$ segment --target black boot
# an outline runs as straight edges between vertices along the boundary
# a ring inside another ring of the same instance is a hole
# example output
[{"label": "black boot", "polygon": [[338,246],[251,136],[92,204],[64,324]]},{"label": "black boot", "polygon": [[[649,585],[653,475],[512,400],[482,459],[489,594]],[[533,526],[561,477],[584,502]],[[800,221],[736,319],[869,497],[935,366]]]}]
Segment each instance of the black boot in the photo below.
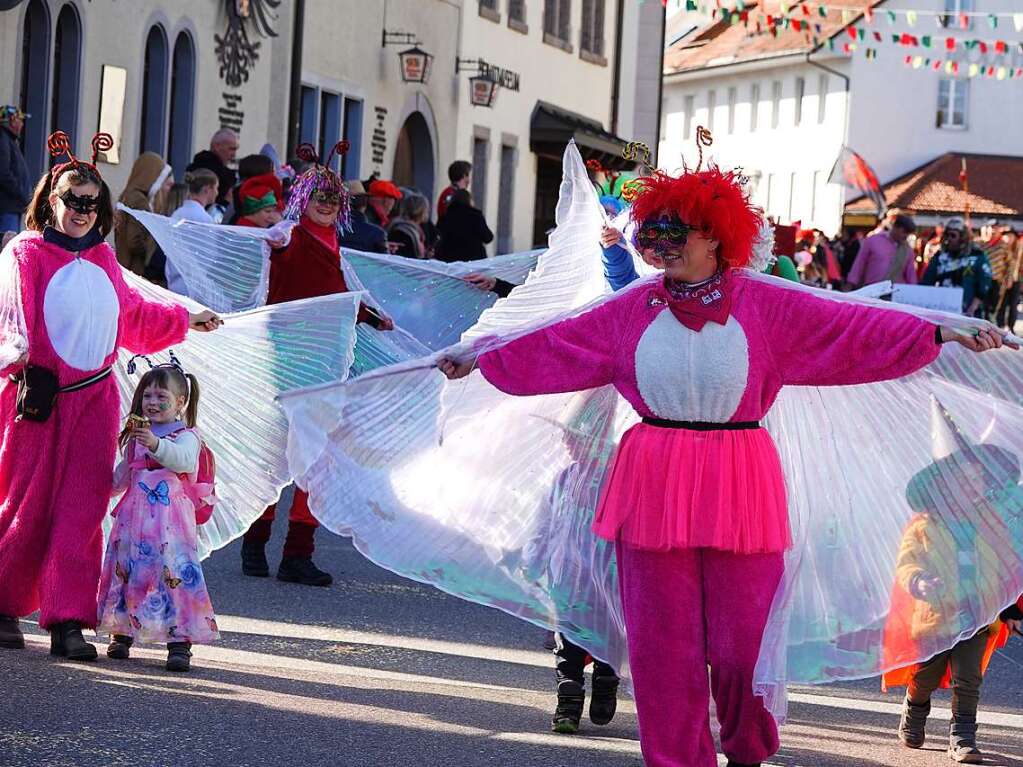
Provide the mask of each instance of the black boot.
[{"label": "black boot", "polygon": [[168,654],[166,668],[168,671],[181,672],[187,672],[190,670],[191,646],[191,642],[173,642],[167,644]]},{"label": "black boot", "polygon": [[619,684],[619,679],[615,674],[605,675],[599,675],[595,672],[592,679],[591,697],[589,709],[589,717],[592,724],[601,726],[609,724],[612,720],[616,711],[617,701],[617,691]]},{"label": "black boot", "polygon": [[904,745],[909,748],[921,748],[925,741],[925,733],[926,721],[931,709],[930,701],[924,704],[912,704],[907,696],[904,702],[899,728],[899,738]]},{"label": "black boot", "polygon": [[25,646],[24,636],[20,629],[18,618],[9,616],[0,615],[0,648],[15,649],[23,649]]},{"label": "black boot", "polygon": [[948,753],[950,758],[955,762],[973,764],[983,763],[983,755],[976,744],[977,723],[975,715],[971,717],[954,713],[950,727],[950,739]]},{"label": "black boot", "polygon": [[108,658],[120,660],[128,659],[130,654],[130,648],[133,643],[133,638],[129,636],[114,634],[112,640],[108,646],[106,653]]},{"label": "black boot", "polygon": [[329,586],[333,581],[333,576],[319,569],[313,562],[311,557],[286,556],[282,558],[276,578],[281,581],[313,586]]},{"label": "black boot", "polygon": [[565,679],[558,683],[557,707],[552,719],[552,731],[557,733],[572,734],[577,732],[583,712],[585,697],[584,686],[575,680]]},{"label": "black boot", "polygon": [[257,577],[269,577],[269,568],[265,552],[265,543],[243,540],[241,552],[242,566],[243,575]]},{"label": "black boot", "polygon": [[51,655],[59,656],[76,661],[95,661],[98,654],[95,646],[85,641],[80,624],[74,621],[67,621],[53,625],[50,629],[51,639]]}]

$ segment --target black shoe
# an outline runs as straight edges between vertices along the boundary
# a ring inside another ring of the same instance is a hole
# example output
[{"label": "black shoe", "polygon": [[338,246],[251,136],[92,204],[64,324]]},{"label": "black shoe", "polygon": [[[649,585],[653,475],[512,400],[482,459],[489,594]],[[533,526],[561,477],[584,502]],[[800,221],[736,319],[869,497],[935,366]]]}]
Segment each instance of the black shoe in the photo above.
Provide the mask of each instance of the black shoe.
[{"label": "black shoe", "polygon": [[617,703],[617,691],[619,684],[618,676],[600,676],[594,675],[592,679],[591,699],[589,709],[589,719],[595,725],[602,726],[610,723],[615,715]]},{"label": "black shoe", "polygon": [[255,577],[269,577],[269,568],[265,553],[265,544],[243,540],[242,550],[241,548],[242,570],[244,575]]},{"label": "black shoe", "polygon": [[191,646],[191,642],[174,642],[167,644],[168,652],[166,667],[167,671],[180,672],[187,672],[190,670]]},{"label": "black shoe", "polygon": [[583,712],[585,697],[585,692],[582,684],[573,680],[561,680],[558,685],[557,707],[552,719],[552,732],[564,734],[573,734],[578,732],[580,722]]},{"label": "black shoe", "polygon": [[277,579],[284,582],[298,583],[303,585],[316,586],[329,586],[333,581],[333,576],[321,570],[315,565],[310,557],[284,557],[280,564],[277,575]]},{"label": "black shoe", "polygon": [[15,649],[23,649],[25,646],[24,636],[20,629],[18,618],[9,616],[0,615],[0,648]]},{"label": "black shoe", "polygon": [[129,636],[119,635],[114,635],[106,651],[107,657],[112,659],[121,660],[125,660],[129,658],[130,654],[130,648],[133,643],[133,638]]},{"label": "black shoe", "polygon": [[53,625],[50,629],[51,639],[51,647],[50,654],[76,661],[93,661],[97,659],[98,653],[95,646],[85,641],[80,624],[74,621],[67,621]]}]

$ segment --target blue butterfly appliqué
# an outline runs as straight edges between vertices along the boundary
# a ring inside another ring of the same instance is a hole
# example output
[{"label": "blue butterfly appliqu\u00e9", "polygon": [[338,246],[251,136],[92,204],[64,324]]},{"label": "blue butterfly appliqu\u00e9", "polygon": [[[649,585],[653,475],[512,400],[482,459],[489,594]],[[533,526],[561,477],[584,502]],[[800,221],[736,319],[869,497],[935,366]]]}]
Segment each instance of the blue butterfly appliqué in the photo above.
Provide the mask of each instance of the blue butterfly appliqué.
[{"label": "blue butterfly appliqu\u00e9", "polygon": [[160,504],[166,506],[170,506],[169,492],[169,488],[166,481],[161,480],[153,489],[149,488],[145,483],[140,481],[138,485],[147,495],[148,502],[152,505]]}]

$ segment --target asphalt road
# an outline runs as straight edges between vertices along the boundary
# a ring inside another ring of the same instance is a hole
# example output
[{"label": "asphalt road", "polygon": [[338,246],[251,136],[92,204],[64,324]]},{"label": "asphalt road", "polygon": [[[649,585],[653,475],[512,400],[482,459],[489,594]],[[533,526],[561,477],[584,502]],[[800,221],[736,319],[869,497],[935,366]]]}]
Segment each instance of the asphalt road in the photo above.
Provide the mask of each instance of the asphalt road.
[{"label": "asphalt road", "polygon": [[[544,632],[492,609],[471,605],[374,567],[340,538],[320,533],[318,563],[337,577],[334,587],[317,589],[240,576],[238,544],[218,553],[205,566],[224,641],[197,649],[190,675],[165,672],[163,648],[135,649],[131,661],[74,664],[50,658],[47,637],[31,623],[28,650],[0,652],[0,767],[188,767],[204,765],[239,767],[504,766],[641,767],[636,721],[631,701],[624,700],[612,725],[600,729],[587,724],[580,736],[560,736],[547,732],[553,700],[549,652],[542,650]],[[947,695],[936,702],[926,747],[919,752],[900,748],[894,738],[899,708],[899,696],[880,694],[876,681],[793,690],[789,724],[782,731],[783,749],[769,764],[790,767],[895,765],[901,767],[948,764],[942,736],[947,730]],[[1023,642],[1017,640],[995,659],[983,689],[981,742],[992,765],[1023,765]]]}]

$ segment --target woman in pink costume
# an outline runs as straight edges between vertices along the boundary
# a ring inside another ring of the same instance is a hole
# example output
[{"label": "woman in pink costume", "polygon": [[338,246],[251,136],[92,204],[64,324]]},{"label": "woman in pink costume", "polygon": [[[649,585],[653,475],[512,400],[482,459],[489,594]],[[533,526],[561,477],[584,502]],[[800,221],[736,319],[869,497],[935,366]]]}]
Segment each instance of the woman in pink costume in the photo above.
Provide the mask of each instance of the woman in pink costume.
[{"label": "woman in pink costume", "polygon": [[[209,311],[191,316],[185,307],[148,301],[125,283],[113,251],[104,241],[114,219],[109,190],[95,167],[96,153],[113,145],[106,133],[94,138],[91,164],[71,157],[66,134],[55,133],[49,143],[52,155],[69,154],[70,161],[57,165],[38,182],[27,216],[28,230],[9,243],[0,256],[0,341],[0,348],[23,352],[4,370],[0,398],[0,647],[17,648],[25,646],[17,618],[40,610],[39,624],[51,633],[51,653],[77,660],[95,660],[96,648],[83,640],[81,628],[96,626],[96,600],[102,553],[102,521],[110,500],[119,418],[119,396],[110,371],[120,347],[139,353],[153,353],[183,340],[189,328],[211,331],[221,321]],[[18,411],[18,392],[27,382],[34,391],[60,387],[50,414],[31,403]]]},{"label": "woman in pink costume", "polygon": [[[817,386],[859,384],[905,376],[935,360],[941,342],[954,339],[977,351],[1002,345],[990,330],[968,338],[902,313],[830,300],[777,285],[739,269],[749,263],[762,216],[749,202],[737,176],[712,167],[676,178],[660,173],[645,179],[632,209],[636,245],[644,259],[664,270],[664,277],[639,282],[589,311],[529,333],[479,357],[478,366],[491,385],[513,395],[536,395],[613,385],[643,419],[624,435],[608,474],[594,524],[596,534],[615,543],[643,754],[648,767],[711,767],[717,763],[709,721],[709,695],[716,701],[722,748],[732,767],[758,765],[779,749],[776,722],[753,691],[754,669],[771,603],[783,572],[783,553],[791,543],[781,462],[770,436],[759,424],[784,385]],[[444,360],[440,369],[452,379],[469,374],[474,363]]]}]

